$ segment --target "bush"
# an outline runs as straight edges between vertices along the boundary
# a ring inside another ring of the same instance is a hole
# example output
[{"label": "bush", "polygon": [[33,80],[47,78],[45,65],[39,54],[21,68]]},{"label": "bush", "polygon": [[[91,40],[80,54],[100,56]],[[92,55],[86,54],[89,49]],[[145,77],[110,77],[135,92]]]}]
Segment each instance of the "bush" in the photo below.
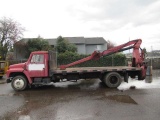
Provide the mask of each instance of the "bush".
[{"label": "bush", "polygon": [[59,53],[58,56],[58,65],[67,64],[75,61],[78,60],[79,56],[77,53],[75,53],[67,51],[68,52],[63,53]]},{"label": "bush", "polygon": [[[112,55],[108,56],[105,56],[101,58],[98,60],[92,60],[76,65],[71,67],[96,67],[111,66],[124,66],[125,64],[126,58],[124,54],[119,53],[117,54]],[[90,55],[80,55],[76,53],[70,52],[66,51],[68,52],[58,54],[58,65],[65,65],[76,61],[84,58]]]}]

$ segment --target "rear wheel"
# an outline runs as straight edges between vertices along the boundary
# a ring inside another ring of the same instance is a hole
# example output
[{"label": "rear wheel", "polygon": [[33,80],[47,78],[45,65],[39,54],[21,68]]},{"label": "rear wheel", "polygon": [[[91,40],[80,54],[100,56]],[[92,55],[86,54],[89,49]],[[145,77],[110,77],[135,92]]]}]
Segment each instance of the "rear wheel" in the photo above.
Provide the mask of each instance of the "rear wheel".
[{"label": "rear wheel", "polygon": [[1,80],[3,76],[0,76],[0,78]]},{"label": "rear wheel", "polygon": [[27,81],[25,77],[20,75],[21,76],[18,76],[14,77],[11,84],[13,89],[17,91],[21,91],[26,89],[27,87]]},{"label": "rear wheel", "polygon": [[107,74],[106,74],[103,80],[103,81],[108,87],[113,88],[117,88],[121,83],[122,79],[120,75],[121,74],[119,74],[116,72],[112,72]]}]

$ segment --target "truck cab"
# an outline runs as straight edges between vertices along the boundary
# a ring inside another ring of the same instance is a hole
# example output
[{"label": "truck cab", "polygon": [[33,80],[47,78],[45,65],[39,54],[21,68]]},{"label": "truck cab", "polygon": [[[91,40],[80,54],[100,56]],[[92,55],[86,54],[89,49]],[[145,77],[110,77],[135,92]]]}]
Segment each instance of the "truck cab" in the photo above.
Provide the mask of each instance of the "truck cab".
[{"label": "truck cab", "polygon": [[[51,59],[49,63],[49,58],[50,57],[51,58],[53,54],[54,55],[53,51],[51,56],[51,51],[36,51],[31,53],[29,58],[28,58],[27,62],[23,63],[16,64],[12,65],[10,65],[8,70],[7,73],[7,81],[8,83],[11,82],[12,86],[15,90],[22,90],[26,89],[26,88],[28,84],[32,84],[34,80],[38,80],[38,78],[49,78],[49,67],[50,67],[51,69],[51,65],[54,67],[52,68],[56,67],[56,64],[53,64],[52,60],[51,62]],[[50,52],[50,56],[49,55]],[[49,65],[49,64],[50,63],[50,66]]]}]

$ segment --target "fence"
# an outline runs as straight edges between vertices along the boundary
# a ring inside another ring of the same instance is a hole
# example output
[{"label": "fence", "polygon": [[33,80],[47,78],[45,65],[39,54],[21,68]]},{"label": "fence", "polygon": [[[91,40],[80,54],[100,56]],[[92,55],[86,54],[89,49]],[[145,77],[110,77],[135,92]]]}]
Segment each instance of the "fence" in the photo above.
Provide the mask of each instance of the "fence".
[{"label": "fence", "polygon": [[148,58],[146,59],[147,63],[148,66],[152,66],[153,69],[160,69],[160,58]]}]

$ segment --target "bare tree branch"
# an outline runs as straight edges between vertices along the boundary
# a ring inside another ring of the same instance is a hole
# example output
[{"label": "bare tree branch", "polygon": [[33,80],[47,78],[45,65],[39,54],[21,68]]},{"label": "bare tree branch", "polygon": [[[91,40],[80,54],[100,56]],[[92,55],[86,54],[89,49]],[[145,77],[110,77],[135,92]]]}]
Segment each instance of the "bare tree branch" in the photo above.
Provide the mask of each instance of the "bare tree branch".
[{"label": "bare tree branch", "polygon": [[8,50],[12,48],[14,43],[20,39],[22,38],[23,34],[23,33],[25,30],[19,23],[10,18],[2,17],[4,18],[0,19],[0,54],[4,60],[6,56],[6,55],[8,51]]},{"label": "bare tree branch", "polygon": [[115,44],[109,40],[107,40],[107,49],[109,49],[115,47]]}]

